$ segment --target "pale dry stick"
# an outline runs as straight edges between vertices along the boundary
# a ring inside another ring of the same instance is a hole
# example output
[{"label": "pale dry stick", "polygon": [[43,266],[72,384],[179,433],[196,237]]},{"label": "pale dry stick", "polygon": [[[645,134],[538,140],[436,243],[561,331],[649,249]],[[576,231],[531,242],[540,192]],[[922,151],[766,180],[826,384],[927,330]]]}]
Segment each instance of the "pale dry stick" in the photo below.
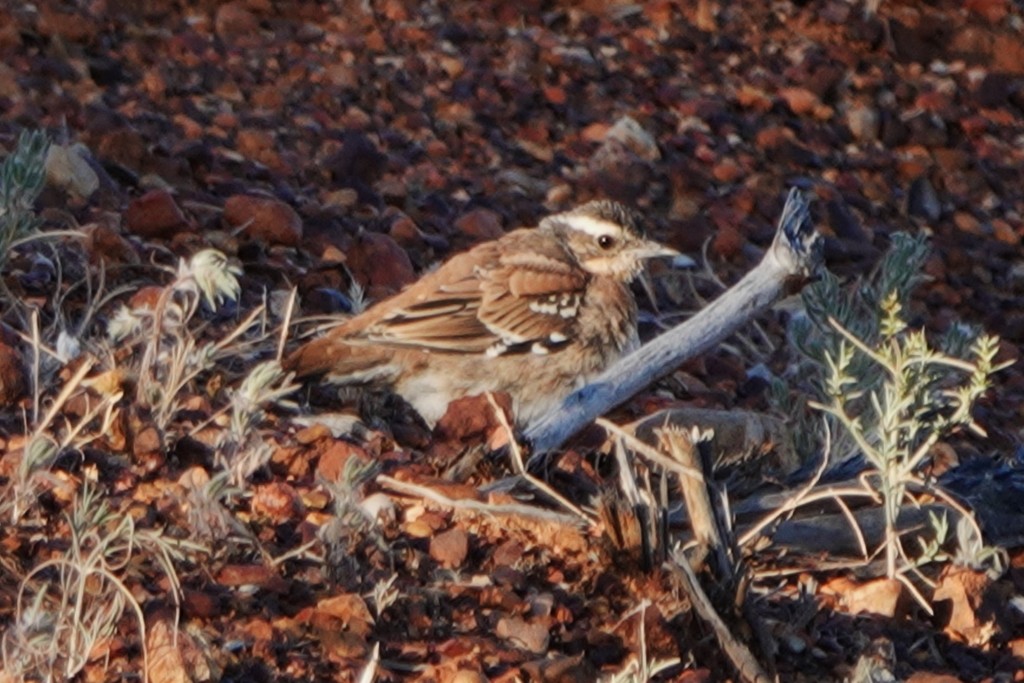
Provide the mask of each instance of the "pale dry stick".
[{"label": "pale dry stick", "polygon": [[306,553],[312,548],[321,542],[318,540],[312,540],[303,545],[288,551],[276,557],[270,557],[269,562],[271,567],[276,567],[295,557],[300,557],[318,562],[326,561],[322,555],[315,553]]},{"label": "pale dry stick", "polygon": [[240,323],[224,338],[214,343],[213,348],[219,352],[228,346],[238,337],[245,333],[255,320],[262,314],[265,309],[265,304],[260,304]]},{"label": "pale dry stick", "polygon": [[849,523],[854,533],[859,546],[864,557],[868,559],[869,553],[863,531],[849,507],[847,506],[842,497],[835,497],[834,501],[840,509],[841,512]]},{"label": "pale dry stick", "polygon": [[737,544],[742,547],[748,544],[764,529],[784,514],[799,507],[804,498],[812,492],[827,468],[831,447],[832,434],[827,420],[823,416],[822,420],[825,432],[825,442],[822,448],[822,459],[820,464],[805,486],[801,489],[788,501],[765,517],[751,529],[737,539]]},{"label": "pale dry stick", "polygon": [[[41,392],[39,384],[41,371],[41,364],[40,351],[43,347],[40,335],[38,315],[38,309],[33,308],[30,317],[30,322],[32,335],[31,346],[34,351],[33,355],[32,374],[33,402],[33,410],[32,421],[34,425],[39,418]],[[57,356],[51,350],[52,355]]]},{"label": "pale dry stick", "polygon": [[[726,548],[725,539],[717,521],[718,517],[713,507],[705,479],[698,480],[688,477],[680,477],[679,485],[687,511],[691,528],[699,546],[705,553],[709,550],[714,553],[717,563],[716,571],[722,576],[732,578],[735,569]],[[690,433],[676,428],[667,427],[655,430],[661,446],[666,451],[685,468],[696,469],[698,461],[697,451],[700,434],[698,429],[694,428]]]},{"label": "pale dry stick", "polygon": [[703,471],[697,468],[689,467],[666,456],[657,449],[641,440],[634,434],[605,418],[596,418],[595,423],[614,436],[620,439],[632,450],[642,455],[653,463],[665,469],[675,472],[681,476],[693,479],[703,484],[705,479]]},{"label": "pale dry stick", "polygon": [[72,424],[67,422],[69,430],[58,445],[58,451],[63,450],[73,443],[76,437],[103,411],[103,418],[100,427],[87,439],[78,443],[79,448],[89,444],[99,438],[108,434],[113,423],[114,411],[117,403],[123,394],[119,391],[116,395],[106,396],[100,399],[96,406],[88,409],[76,423]]},{"label": "pale dry stick", "polygon": [[569,525],[579,527],[579,520],[577,516],[563,514],[527,505],[509,504],[490,504],[472,500],[450,498],[428,487],[395,479],[387,475],[378,475],[375,480],[385,487],[397,493],[419,497],[453,510],[463,509],[491,516],[506,515],[521,517],[529,517],[545,521]]},{"label": "pale dry stick", "polygon": [[635,506],[641,504],[642,496],[637,481],[636,472],[636,468],[631,467],[627,459],[624,441],[621,437],[617,436],[614,439],[614,452],[617,465],[620,482],[620,488],[628,503]]},{"label": "pale dry stick", "polygon": [[528,465],[532,465],[595,419],[634,395],[659,378],[671,372],[681,364],[718,344],[786,293],[788,280],[795,276],[808,276],[816,270],[822,260],[817,235],[810,222],[808,203],[798,190],[793,189],[787,199],[774,241],[759,264],[734,286],[698,313],[617,362],[593,381],[566,398],[559,408],[528,427],[524,436],[535,449]]},{"label": "pale dry stick", "polygon": [[377,670],[380,664],[380,643],[376,642],[370,654],[370,658],[358,676],[356,683],[373,683],[377,676]]},{"label": "pale dry stick", "polygon": [[908,477],[908,484],[916,484],[922,491],[940,498],[956,511],[969,521],[978,537],[983,538],[982,530],[973,513],[960,503],[940,486],[932,486],[927,484],[923,479],[918,476]]},{"label": "pale dry stick", "polygon": [[633,663],[630,663],[624,671],[615,675],[610,679],[615,683],[622,681],[635,681],[635,675],[640,674],[642,681],[647,681],[664,669],[678,665],[681,661],[679,657],[653,662],[648,662],[647,651],[645,615],[647,608],[652,605],[651,601],[644,598],[612,627],[612,631],[616,631],[629,619],[638,616],[637,625],[638,648],[636,666],[641,670],[637,671],[633,670]]},{"label": "pale dry stick", "polygon": [[766,527],[783,515],[805,505],[826,500],[834,500],[838,497],[858,497],[878,500],[875,492],[856,487],[834,487],[830,486],[807,495],[798,501],[790,500],[785,503],[779,508],[774,510],[741,535],[738,540],[740,546],[746,546]]},{"label": "pale dry stick", "polygon": [[733,664],[742,680],[748,683],[772,683],[772,679],[755,657],[748,647],[734,636],[719,615],[700,585],[684,554],[678,552],[673,562],[667,563],[668,567],[680,578],[682,586],[698,614],[712,629],[723,650]]},{"label": "pale dry stick", "polygon": [[577,516],[588,525],[593,525],[594,521],[579,508],[549,485],[527,471],[519,445],[516,441],[514,432],[506,417],[504,412],[497,403],[492,392],[487,392],[486,397],[499,423],[505,431],[510,447],[511,459],[515,470],[525,481],[553,499]]},{"label": "pale dry stick", "polygon": [[[29,580],[38,574],[52,568],[66,568],[80,575],[79,589],[76,593],[76,606],[75,613],[80,615],[81,607],[81,602],[84,597],[83,589],[96,578],[108,581],[125,599],[127,604],[132,608],[139,623],[141,646],[143,654],[143,681],[149,681],[149,655],[145,637],[146,629],[145,617],[141,608],[131,592],[115,574],[103,563],[98,566],[88,566],[84,568],[64,558],[58,558],[44,562],[33,569],[23,580],[19,589],[16,602],[18,614],[22,613],[24,601],[24,592]],[[72,638],[76,632],[72,630]]]},{"label": "pale dry stick", "polygon": [[286,343],[288,336],[288,332],[297,299],[297,288],[293,287],[289,295],[281,326],[281,332],[279,337],[275,359],[280,363],[282,359]]},{"label": "pale dry stick", "polygon": [[55,399],[53,403],[42,420],[33,431],[35,433],[40,433],[46,430],[74,391],[77,389],[96,361],[91,357],[87,357],[79,367],[75,373],[64,386]]},{"label": "pale dry stick", "polygon": [[929,616],[934,616],[934,611],[928,601],[905,575],[903,572],[897,571],[893,577],[898,580],[906,587],[919,605],[926,611]]}]

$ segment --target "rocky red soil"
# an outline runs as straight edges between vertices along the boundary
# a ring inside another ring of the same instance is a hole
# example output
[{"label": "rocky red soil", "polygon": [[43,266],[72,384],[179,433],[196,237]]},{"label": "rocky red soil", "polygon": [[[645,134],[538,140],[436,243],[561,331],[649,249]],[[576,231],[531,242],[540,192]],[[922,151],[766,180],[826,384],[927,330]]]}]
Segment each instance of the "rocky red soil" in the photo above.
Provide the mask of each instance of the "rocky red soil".
[{"label": "rocky red soil", "polygon": [[[44,336],[66,328],[101,360],[89,373],[94,398],[108,382],[127,388],[108,433],[53,462],[53,481],[18,522],[0,531],[0,623],[10,630],[19,618],[17,587],[33,568],[64,551],[74,491],[94,480],[114,511],[171,538],[201,541],[206,549],[177,561],[181,600],[152,558],[138,560],[123,579],[146,616],[151,680],[357,680],[368,665],[379,681],[589,681],[623,672],[632,661],[681,658],[654,681],[738,680],[731,663],[667,571],[646,569],[593,525],[581,527],[543,495],[533,503],[553,518],[489,512],[491,506],[525,504],[519,496],[486,487],[507,474],[506,464],[465,454],[504,434],[486,401],[459,406],[433,434],[413,421],[372,424],[344,439],[300,410],[270,410],[251,432],[272,449],[270,460],[209,515],[196,512],[216,475],[226,399],[256,361],[271,356],[291,288],[300,302],[292,317],[349,313],[360,297],[380,301],[450,254],[594,197],[611,197],[642,208],[657,238],[706,262],[727,283],[753,266],[769,243],[788,187],[810,194],[829,267],[848,281],[871,270],[897,231],[928,235],[932,249],[909,322],[939,334],[961,320],[1001,337],[1000,360],[1018,360],[1024,339],[1024,6],[1012,0],[881,2],[877,12],[843,0],[763,3],[693,2],[347,2],[42,0],[0,5],[0,155],[13,150],[20,130],[45,130],[53,142],[46,189],[36,205],[45,229],[82,232],[13,250],[2,273],[8,295],[37,310]],[[812,558],[802,574],[782,574],[756,607],[773,628],[771,661],[782,681],[868,680],[860,667],[877,666],[914,681],[1024,681],[1024,560],[1018,539],[1000,579],[949,566],[934,578],[939,609],[930,617],[898,586]],[[241,268],[239,300],[202,312],[201,338],[217,339],[266,303],[266,334],[189,383],[168,423],[133,404],[134,379],[116,374],[134,350],[95,351],[118,302],[155,309],[177,263],[209,246]],[[770,411],[743,355],[724,349],[688,364],[677,377],[622,409],[620,418],[639,416],[666,404]],[[11,485],[28,442],[24,416],[33,414],[31,331],[18,307],[5,304],[0,350],[0,482]],[[956,454],[1019,469],[1024,375],[1019,364],[1004,370],[975,415],[989,435],[956,440]],[[143,672],[141,643],[131,611],[94,648],[79,680],[117,680]],[[549,478],[576,504],[590,506],[606,479],[596,437],[576,442]],[[669,315],[690,304],[664,273],[656,273],[658,304]],[[101,271],[113,301],[91,313],[86,287]],[[81,366],[69,362],[40,393],[48,405]],[[775,348],[784,344],[785,310],[761,321]],[[73,419],[89,410],[83,396],[62,406]],[[732,613],[738,638],[755,640]],[[1010,499],[1008,513],[1024,516],[1024,503]],[[783,350],[763,355],[767,364],[784,362]]]}]

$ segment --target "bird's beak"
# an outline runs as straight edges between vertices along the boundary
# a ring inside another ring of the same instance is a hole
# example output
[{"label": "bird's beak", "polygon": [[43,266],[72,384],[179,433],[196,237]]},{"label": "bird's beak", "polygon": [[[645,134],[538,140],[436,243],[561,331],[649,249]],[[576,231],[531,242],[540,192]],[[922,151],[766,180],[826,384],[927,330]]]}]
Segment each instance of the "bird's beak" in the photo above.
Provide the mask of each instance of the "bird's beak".
[{"label": "bird's beak", "polygon": [[639,258],[645,259],[658,258],[672,258],[683,255],[676,250],[653,241],[646,240],[635,248],[632,252]]},{"label": "bird's beak", "polygon": [[642,259],[667,258],[671,259],[670,267],[674,269],[682,269],[696,267],[696,262],[690,257],[676,250],[653,241],[647,240],[636,248],[635,253],[638,259]]}]

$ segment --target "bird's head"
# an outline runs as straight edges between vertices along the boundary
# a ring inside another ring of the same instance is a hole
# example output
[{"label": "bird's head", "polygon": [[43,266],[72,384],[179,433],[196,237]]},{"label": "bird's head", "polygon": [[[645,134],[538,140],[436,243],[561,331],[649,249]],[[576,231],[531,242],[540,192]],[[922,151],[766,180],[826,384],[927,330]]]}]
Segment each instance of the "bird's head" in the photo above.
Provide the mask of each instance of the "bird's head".
[{"label": "bird's head", "polygon": [[596,276],[614,277],[626,282],[632,281],[642,270],[645,260],[657,257],[678,257],[679,252],[646,238],[642,225],[642,215],[618,203],[604,200],[590,202],[572,210],[547,217],[540,224],[541,229],[551,230],[562,239],[581,267]]}]

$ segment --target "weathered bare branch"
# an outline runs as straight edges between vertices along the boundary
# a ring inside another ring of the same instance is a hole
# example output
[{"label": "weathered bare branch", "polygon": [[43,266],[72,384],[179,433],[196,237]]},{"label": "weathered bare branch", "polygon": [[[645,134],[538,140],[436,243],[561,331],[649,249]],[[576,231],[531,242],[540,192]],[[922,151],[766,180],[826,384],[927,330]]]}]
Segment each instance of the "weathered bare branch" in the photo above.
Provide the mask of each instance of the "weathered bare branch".
[{"label": "weathered bare branch", "polygon": [[787,281],[796,276],[807,276],[815,271],[821,260],[818,235],[810,221],[808,202],[798,190],[793,189],[787,198],[773,243],[758,266],[711,304],[692,317],[621,360],[594,381],[567,397],[559,410],[530,426],[524,434],[533,447],[534,457],[559,447],[575,433],[598,417],[643,389],[659,378],[671,372],[684,362],[706,351],[726,338],[741,326],[785,294]]}]

